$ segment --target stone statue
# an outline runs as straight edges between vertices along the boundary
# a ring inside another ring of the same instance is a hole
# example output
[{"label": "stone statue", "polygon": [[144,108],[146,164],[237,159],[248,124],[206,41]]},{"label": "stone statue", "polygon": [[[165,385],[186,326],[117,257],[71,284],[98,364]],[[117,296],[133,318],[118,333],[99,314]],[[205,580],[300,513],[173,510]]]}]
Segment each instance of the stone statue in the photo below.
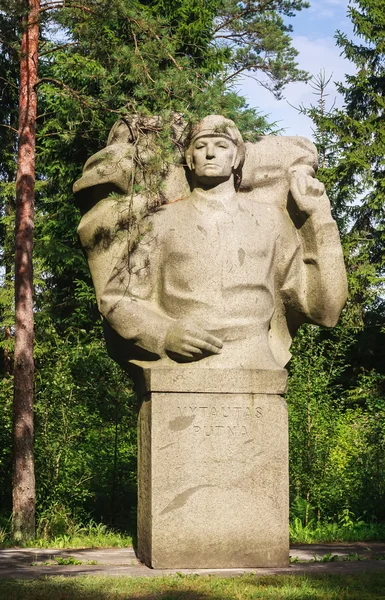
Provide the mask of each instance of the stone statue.
[{"label": "stone statue", "polygon": [[78,231],[89,261],[110,355],[134,374],[140,399],[138,460],[139,464],[138,554],[149,566],[167,568],[271,567],[288,564],[288,429],[286,404],[283,398],[292,337],[303,322],[334,327],[347,297],[347,284],[339,235],[323,185],[315,178],[317,155],[314,145],[303,138],[266,136],[246,145],[234,122],[211,114],[191,128],[179,158],[181,122],[173,128],[176,161],[162,168],[163,187],[157,187],[163,202],[152,203],[148,176],[161,122],[155,117],[144,122],[120,120],[112,129],[106,148],[87,161],[82,176],[74,188],[83,216]]},{"label": "stone statue", "polygon": [[219,116],[208,116],[194,127],[189,138],[185,159],[191,174],[191,192],[182,200],[161,206],[156,212],[144,217],[141,225],[142,237],[129,256],[125,245],[100,295],[100,310],[105,319],[120,337],[133,342],[132,361],[158,361],[159,366],[175,363],[195,362],[197,367],[224,367],[252,369],[276,369],[284,366],[290,356],[289,351],[292,335],[303,321],[334,327],[346,299],[347,285],[338,232],[323,185],[315,179],[312,167],[294,165],[285,176],[288,181],[294,224],[287,209],[283,210],[274,196],[276,192],[265,185],[261,201],[253,201],[252,192],[239,191],[246,150],[240,133],[232,121]]}]

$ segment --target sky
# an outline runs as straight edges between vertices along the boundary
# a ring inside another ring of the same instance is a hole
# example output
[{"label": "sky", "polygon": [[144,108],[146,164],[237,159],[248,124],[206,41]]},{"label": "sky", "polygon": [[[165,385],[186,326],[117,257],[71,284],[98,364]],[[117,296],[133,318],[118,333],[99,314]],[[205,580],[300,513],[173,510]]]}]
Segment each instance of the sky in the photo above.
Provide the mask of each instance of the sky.
[{"label": "sky", "polygon": [[[350,40],[353,36],[351,23],[347,15],[347,8],[350,0],[310,0],[311,7],[303,10],[290,20],[293,27],[292,37],[294,46],[299,52],[297,59],[299,68],[306,70],[312,75],[318,75],[323,69],[327,77],[332,76],[332,80],[327,88],[329,108],[335,101],[336,106],[342,106],[342,98],[338,94],[334,82],[343,81],[346,73],[354,74],[354,66],[341,55],[341,49],[336,46],[334,36],[337,29],[347,34]],[[240,94],[246,97],[249,106],[258,108],[261,113],[268,115],[268,121],[276,121],[279,126],[284,129],[282,135],[299,135],[312,138],[312,124],[309,118],[298,113],[294,106],[315,104],[317,99],[308,83],[291,83],[284,89],[284,99],[278,101],[274,99],[273,95],[254,80],[248,77],[243,77],[239,82],[237,88]]]}]

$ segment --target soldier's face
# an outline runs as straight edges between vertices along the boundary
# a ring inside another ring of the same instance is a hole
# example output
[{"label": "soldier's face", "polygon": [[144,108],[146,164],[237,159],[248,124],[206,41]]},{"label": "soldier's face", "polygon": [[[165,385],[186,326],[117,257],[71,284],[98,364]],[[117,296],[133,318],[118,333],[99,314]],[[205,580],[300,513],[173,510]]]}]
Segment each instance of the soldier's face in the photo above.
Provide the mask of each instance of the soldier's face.
[{"label": "soldier's face", "polygon": [[215,179],[227,179],[232,175],[237,155],[237,147],[232,141],[224,137],[207,136],[198,138],[194,143],[191,156],[192,160],[192,166],[195,176],[198,180]]}]

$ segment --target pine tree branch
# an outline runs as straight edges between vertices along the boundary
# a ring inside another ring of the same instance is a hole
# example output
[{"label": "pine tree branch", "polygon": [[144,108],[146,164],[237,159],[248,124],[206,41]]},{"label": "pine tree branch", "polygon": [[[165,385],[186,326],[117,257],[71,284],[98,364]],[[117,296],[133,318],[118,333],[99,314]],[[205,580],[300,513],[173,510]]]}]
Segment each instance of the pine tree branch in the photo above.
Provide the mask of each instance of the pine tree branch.
[{"label": "pine tree branch", "polygon": [[136,35],[131,26],[131,32],[133,37],[135,48],[135,52],[140,58],[143,65],[143,68],[145,73],[148,78],[153,83],[155,83],[155,81],[151,76],[148,69],[143,57],[139,49],[139,48]]},{"label": "pine tree branch", "polygon": [[216,33],[223,29],[224,29],[232,23],[238,21],[246,16],[252,16],[262,12],[269,8],[269,5],[274,4],[276,0],[267,0],[263,3],[260,3],[258,7],[254,9],[251,9],[247,7],[242,11],[231,16],[221,23],[215,28],[213,33],[214,37]]},{"label": "pine tree branch", "polygon": [[120,114],[120,110],[113,109],[106,107],[103,103],[98,100],[94,100],[93,102],[85,98],[78,92],[63,82],[57,79],[49,77],[44,77],[39,79],[35,85],[36,90],[41,84],[46,83],[51,83],[60,87],[68,92],[82,104],[88,108],[92,109],[98,106],[104,110],[111,113]]},{"label": "pine tree branch", "polygon": [[[257,69],[265,73],[267,73],[271,70],[266,66],[257,65],[254,63],[250,63],[252,64],[247,64],[241,67],[237,70],[222,80],[222,83],[226,83],[230,80],[239,75],[239,74],[252,68]],[[252,76],[249,77],[253,78]]]},{"label": "pine tree branch", "polygon": [[[182,66],[180,65],[179,64],[173,56],[167,50],[167,54],[170,59],[173,63],[178,69],[179,70],[183,70]],[[156,34],[155,33],[155,38],[161,43],[162,43],[161,38]]]},{"label": "pine tree branch", "polygon": [[39,13],[45,12],[49,10],[56,10],[64,8],[75,8],[91,14],[98,14],[94,10],[84,5],[70,2],[63,1],[61,2],[54,2],[47,4],[42,5],[39,11]]},{"label": "pine tree branch", "polygon": [[214,36],[214,39],[228,39],[236,41],[237,39],[241,39],[241,40],[248,36],[246,32],[243,33],[235,34],[236,33],[226,35],[224,34]]},{"label": "pine tree branch", "polygon": [[55,47],[40,53],[40,57],[47,55],[62,49],[70,47],[79,45],[79,43],[77,42],[72,42],[74,43],[70,43],[59,45]]},{"label": "pine tree branch", "polygon": [[[132,18],[130,18],[130,22],[131,21],[137,25],[140,29],[146,33],[149,29],[159,43],[163,45],[163,41],[162,40],[158,34],[154,33],[154,31],[148,23],[147,25],[147,22],[145,27],[139,20]],[[178,69],[179,70],[183,70],[183,69],[176,60],[171,54],[170,52],[166,51],[168,56],[173,63]]]},{"label": "pine tree branch", "polygon": [[14,132],[17,133],[18,133],[18,130],[11,126],[1,123],[0,122],[0,127],[3,127],[9,129]]},{"label": "pine tree branch", "polygon": [[4,82],[17,90],[19,89],[17,85],[12,82],[12,81],[1,76],[0,75],[0,80],[4,81]]}]

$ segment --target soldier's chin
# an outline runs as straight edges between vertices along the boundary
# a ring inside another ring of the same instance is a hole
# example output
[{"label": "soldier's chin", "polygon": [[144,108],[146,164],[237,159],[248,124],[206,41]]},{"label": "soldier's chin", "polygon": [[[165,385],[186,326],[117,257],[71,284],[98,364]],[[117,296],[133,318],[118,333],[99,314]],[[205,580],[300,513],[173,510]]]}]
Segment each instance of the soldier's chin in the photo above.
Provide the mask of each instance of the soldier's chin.
[{"label": "soldier's chin", "polygon": [[210,173],[206,173],[195,177],[197,183],[204,186],[209,187],[213,187],[230,179],[233,173],[227,174],[217,174],[214,172]]}]

